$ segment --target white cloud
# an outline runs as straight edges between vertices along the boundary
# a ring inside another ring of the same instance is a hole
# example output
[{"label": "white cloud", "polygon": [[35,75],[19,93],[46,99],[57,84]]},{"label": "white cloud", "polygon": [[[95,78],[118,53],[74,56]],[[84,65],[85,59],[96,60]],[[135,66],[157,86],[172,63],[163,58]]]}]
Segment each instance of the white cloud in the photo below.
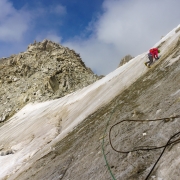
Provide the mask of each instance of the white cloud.
[{"label": "white cloud", "polygon": [[51,7],[51,11],[50,9],[51,13],[54,13],[60,15],[64,15],[68,12],[66,12],[66,7],[65,7],[61,5],[59,5]]},{"label": "white cloud", "polygon": [[45,39],[47,39],[57,43],[61,43],[62,38],[58,35],[55,33],[57,32],[51,31],[47,32],[45,32],[40,35],[39,34],[36,38],[36,40],[41,42],[42,41]]},{"label": "white cloud", "polygon": [[[8,56],[12,54],[15,54],[23,51],[27,48],[28,44],[32,43],[35,40],[41,41],[44,39],[49,39],[55,42],[60,43],[61,41],[61,36],[60,36],[55,32],[59,31],[56,29],[52,29],[48,20],[49,14],[54,13],[50,15],[65,15],[66,13],[66,9],[65,7],[60,5],[54,6],[53,5],[48,7],[43,6],[43,4],[39,3],[32,9],[28,4],[24,6],[17,10],[13,5],[10,0],[0,0],[0,50],[1,48],[0,55],[1,57]],[[58,23],[60,24],[61,23],[60,19],[58,19]]]},{"label": "white cloud", "polygon": [[160,33],[166,33],[172,29],[173,27],[178,25],[177,15],[180,19],[180,11],[178,11],[178,4],[179,4],[178,0],[173,1],[165,0],[158,0],[160,1],[153,0],[149,1],[135,0],[137,1],[129,0],[124,2],[116,0],[110,0],[112,1],[107,0],[104,4],[105,13],[101,17],[97,23],[96,32],[98,39],[106,43],[111,43],[115,44],[119,48],[123,46],[133,48],[132,52],[135,53],[143,48],[148,42],[152,45],[158,40],[159,40],[162,34]]},{"label": "white cloud", "polygon": [[14,12],[14,8],[13,8],[11,3],[6,0],[1,0],[0,3],[0,21],[1,21],[9,14]]},{"label": "white cloud", "polygon": [[22,9],[20,10],[16,10],[8,0],[1,0],[0,3],[0,41],[6,41],[4,42],[10,41],[8,42],[18,41],[22,40],[24,34],[28,29],[30,21],[31,18],[29,13]]},{"label": "white cloud", "polygon": [[48,33],[50,34],[47,34],[46,38],[54,42],[59,43],[61,42],[62,38],[59,36],[53,33],[54,34]]},{"label": "white cloud", "polygon": [[[63,45],[70,48],[70,49],[74,49],[77,53],[80,53],[80,55],[83,61],[85,62],[86,66],[91,68],[94,72],[95,73],[100,75],[101,74],[105,74],[106,71],[106,73],[110,70],[114,70],[118,65],[120,55],[121,54],[117,55],[118,53],[116,50],[116,46],[115,48],[113,44],[106,44],[101,42],[94,38],[91,38],[91,39],[84,41],[86,40],[74,41],[68,41],[70,42],[63,43]],[[116,56],[116,57],[114,56],[115,54]],[[118,59],[117,57],[118,55]]]},{"label": "white cloud", "polygon": [[88,39],[85,40],[80,38],[78,40],[77,38],[64,43],[67,46],[77,51],[81,56],[86,65],[93,69],[99,74],[106,74],[112,71],[117,67],[119,63],[121,58],[127,54],[135,56],[146,51],[153,46],[156,42],[160,40],[161,36],[165,35],[171,30],[179,24],[180,15],[179,6],[179,0],[169,1],[171,0],[153,0],[149,1],[135,0],[137,1],[131,0],[124,1],[118,0],[105,0],[103,4],[103,8],[104,12],[99,16],[97,21],[90,24],[91,28],[88,29],[93,29],[92,36]]}]

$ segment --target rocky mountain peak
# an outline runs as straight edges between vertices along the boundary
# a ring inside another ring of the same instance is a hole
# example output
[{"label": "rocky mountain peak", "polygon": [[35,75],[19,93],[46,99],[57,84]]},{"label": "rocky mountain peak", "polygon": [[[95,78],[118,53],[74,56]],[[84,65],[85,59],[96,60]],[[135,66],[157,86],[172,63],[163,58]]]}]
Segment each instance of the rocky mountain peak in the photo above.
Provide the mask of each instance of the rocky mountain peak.
[{"label": "rocky mountain peak", "polygon": [[59,44],[54,42],[50,40],[45,39],[41,42],[36,42],[36,41],[35,39],[34,43],[29,45],[27,49],[27,51],[31,52],[34,51],[45,51],[45,50],[49,51],[56,48],[58,49],[59,48],[65,48]]},{"label": "rocky mountain peak", "polygon": [[46,39],[41,42],[34,41],[34,43],[29,45],[26,51],[9,57],[0,59],[0,103],[4,105],[2,107],[0,110],[0,122],[4,121],[10,117],[16,112],[29,102],[33,102],[38,101],[40,102],[62,97],[77,90],[89,85],[99,79],[100,77],[94,74],[92,70],[85,65],[81,58],[79,54],[75,52],[75,51]]},{"label": "rocky mountain peak", "polygon": [[132,56],[128,54],[129,55],[127,55],[121,59],[121,60],[118,66],[119,67],[130,61],[130,60],[134,58]]}]

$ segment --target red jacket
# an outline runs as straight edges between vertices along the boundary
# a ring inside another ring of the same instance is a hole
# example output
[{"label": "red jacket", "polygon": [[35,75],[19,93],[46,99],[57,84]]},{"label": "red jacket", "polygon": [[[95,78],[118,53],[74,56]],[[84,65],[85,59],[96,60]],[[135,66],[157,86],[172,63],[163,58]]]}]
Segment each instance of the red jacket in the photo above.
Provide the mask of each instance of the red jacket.
[{"label": "red jacket", "polygon": [[153,48],[148,51],[152,54],[153,58],[158,58],[158,48]]}]

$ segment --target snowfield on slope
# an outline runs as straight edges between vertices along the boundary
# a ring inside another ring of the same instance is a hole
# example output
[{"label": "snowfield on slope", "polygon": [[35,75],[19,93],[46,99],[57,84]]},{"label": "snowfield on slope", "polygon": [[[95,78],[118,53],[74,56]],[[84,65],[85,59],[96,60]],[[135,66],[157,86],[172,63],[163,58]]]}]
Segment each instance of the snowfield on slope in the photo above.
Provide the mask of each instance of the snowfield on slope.
[{"label": "snowfield on slope", "polygon": [[[7,123],[0,128],[0,141],[1,143],[0,150],[5,151],[11,149],[14,153],[4,156],[0,156],[0,180],[11,174],[16,173],[16,171],[23,171],[23,167],[28,166],[29,161],[37,152],[41,152],[42,156],[52,150],[51,146],[62,139],[87,117],[98,109],[105,105],[109,102],[149,70],[144,64],[147,59],[147,52],[146,52],[136,57],[127,63],[93,84],[86,87],[62,98],[42,103],[32,103],[27,105],[10,119]],[[161,47],[160,46],[162,56],[166,52],[172,43],[176,43],[178,38],[180,35],[180,31],[176,32],[175,31],[180,28],[180,25],[179,25],[158,42],[154,47],[158,46],[163,43]],[[174,62],[173,60],[170,65]]]}]

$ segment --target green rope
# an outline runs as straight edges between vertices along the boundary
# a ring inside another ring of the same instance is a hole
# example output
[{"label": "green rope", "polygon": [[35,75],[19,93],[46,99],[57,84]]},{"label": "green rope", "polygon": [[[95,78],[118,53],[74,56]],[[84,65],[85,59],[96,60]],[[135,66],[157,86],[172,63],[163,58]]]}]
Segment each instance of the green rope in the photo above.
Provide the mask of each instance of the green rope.
[{"label": "green rope", "polygon": [[118,105],[116,105],[112,112],[108,121],[107,122],[105,130],[103,135],[102,146],[102,150],[106,165],[107,166],[111,176],[113,180],[116,180],[112,172],[108,162],[105,154],[104,143],[105,142],[104,139],[107,129],[108,126],[111,119],[113,113],[114,113],[117,106]]}]

